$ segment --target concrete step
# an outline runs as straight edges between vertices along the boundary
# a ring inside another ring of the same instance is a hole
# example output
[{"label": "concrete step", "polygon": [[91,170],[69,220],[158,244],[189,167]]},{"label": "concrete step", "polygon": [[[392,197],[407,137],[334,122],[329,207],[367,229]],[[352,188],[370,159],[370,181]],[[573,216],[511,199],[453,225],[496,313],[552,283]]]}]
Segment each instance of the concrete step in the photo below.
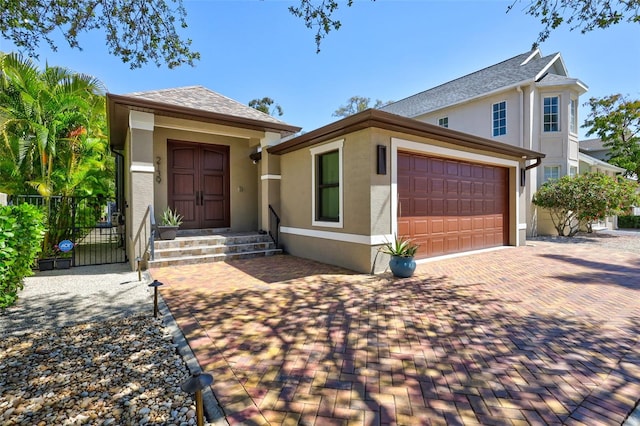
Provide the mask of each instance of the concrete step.
[{"label": "concrete step", "polygon": [[173,241],[158,240],[154,241],[154,259],[149,261],[149,267],[159,267],[205,263],[278,254],[283,251],[276,248],[274,243],[268,235],[255,232],[241,233],[220,232],[220,230],[188,230],[179,233],[178,237]]},{"label": "concrete step", "polygon": [[185,257],[192,256],[220,254],[225,254],[249,252],[254,252],[264,250],[270,250],[275,249],[274,243],[270,241],[268,242],[263,242],[236,244],[220,244],[190,245],[179,247],[156,248],[154,252],[154,259],[159,260],[167,258]]},{"label": "concrete step", "polygon": [[205,263],[251,258],[274,255],[283,253],[281,249],[271,249],[269,250],[252,251],[232,253],[223,253],[203,255],[185,256],[170,258],[157,259],[149,262],[149,268],[156,268],[172,266],[187,265]]}]

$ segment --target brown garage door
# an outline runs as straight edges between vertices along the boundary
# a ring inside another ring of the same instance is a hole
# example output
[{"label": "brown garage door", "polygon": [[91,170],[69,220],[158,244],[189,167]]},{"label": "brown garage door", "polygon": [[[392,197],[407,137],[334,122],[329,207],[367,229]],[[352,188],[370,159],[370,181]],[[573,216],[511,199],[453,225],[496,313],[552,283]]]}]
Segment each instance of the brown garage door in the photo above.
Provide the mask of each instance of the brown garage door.
[{"label": "brown garage door", "polygon": [[507,169],[498,167],[400,152],[398,156],[398,193],[399,201],[398,224],[398,234],[411,237],[420,246],[417,257],[421,258],[505,245],[508,244],[508,182]]}]

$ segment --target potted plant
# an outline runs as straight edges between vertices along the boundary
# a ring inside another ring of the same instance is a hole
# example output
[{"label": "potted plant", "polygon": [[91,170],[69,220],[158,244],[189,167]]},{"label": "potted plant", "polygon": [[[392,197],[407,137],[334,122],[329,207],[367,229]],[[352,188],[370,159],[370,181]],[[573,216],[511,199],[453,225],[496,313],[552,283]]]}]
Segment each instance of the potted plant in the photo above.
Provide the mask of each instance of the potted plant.
[{"label": "potted plant", "polygon": [[176,238],[178,228],[182,223],[183,216],[179,214],[174,209],[173,212],[169,206],[163,212],[161,224],[157,227],[158,229],[159,237],[164,240],[172,240]]},{"label": "potted plant", "polygon": [[389,263],[389,266],[394,276],[402,278],[407,278],[412,276],[416,267],[414,257],[419,247],[417,244],[412,243],[412,241],[396,235],[392,242],[387,241],[380,249],[382,252],[391,256]]}]

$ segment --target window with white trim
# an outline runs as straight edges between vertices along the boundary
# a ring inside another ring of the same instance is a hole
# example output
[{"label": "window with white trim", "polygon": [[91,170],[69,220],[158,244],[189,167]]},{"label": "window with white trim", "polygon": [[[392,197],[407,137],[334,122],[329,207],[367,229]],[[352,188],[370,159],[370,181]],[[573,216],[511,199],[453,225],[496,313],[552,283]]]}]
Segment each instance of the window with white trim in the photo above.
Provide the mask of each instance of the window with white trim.
[{"label": "window with white trim", "polygon": [[569,171],[569,176],[573,177],[577,176],[578,172],[578,167],[574,166],[570,166]]},{"label": "window with white trim", "polygon": [[577,99],[571,99],[570,104],[570,132],[576,134],[578,133],[578,103]]},{"label": "window with white trim", "polygon": [[560,130],[559,123],[560,118],[559,107],[559,96],[555,96],[551,97],[544,97],[543,102],[543,132],[556,132]]},{"label": "window with white trim", "polygon": [[438,118],[438,125],[441,127],[448,128],[448,117]]},{"label": "window with white trim", "polygon": [[560,175],[560,166],[544,166],[544,182],[548,181],[552,179],[559,179]]},{"label": "window with white trim", "polygon": [[338,227],[342,227],[343,209],[343,177],[342,156],[343,140],[334,142],[309,149],[312,157],[312,224],[315,226]]},{"label": "window with white trim", "polygon": [[506,101],[501,101],[503,102],[496,103],[492,105],[492,119],[493,137],[498,136],[505,135],[507,130],[506,119]]}]

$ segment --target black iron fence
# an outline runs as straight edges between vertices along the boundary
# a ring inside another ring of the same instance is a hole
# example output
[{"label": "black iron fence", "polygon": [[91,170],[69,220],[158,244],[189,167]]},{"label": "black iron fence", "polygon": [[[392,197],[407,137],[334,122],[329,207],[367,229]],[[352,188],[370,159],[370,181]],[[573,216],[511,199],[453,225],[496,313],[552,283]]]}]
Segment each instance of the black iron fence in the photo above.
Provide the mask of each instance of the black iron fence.
[{"label": "black iron fence", "polygon": [[[9,196],[9,203],[14,204],[27,203],[40,207],[45,215],[47,232],[43,246],[42,258],[70,258],[73,266],[83,266],[126,262],[124,218],[120,213],[114,200],[103,197],[62,197],[58,196],[46,197],[31,195]],[[69,240],[72,244],[72,250],[66,251],[70,246]]]}]

